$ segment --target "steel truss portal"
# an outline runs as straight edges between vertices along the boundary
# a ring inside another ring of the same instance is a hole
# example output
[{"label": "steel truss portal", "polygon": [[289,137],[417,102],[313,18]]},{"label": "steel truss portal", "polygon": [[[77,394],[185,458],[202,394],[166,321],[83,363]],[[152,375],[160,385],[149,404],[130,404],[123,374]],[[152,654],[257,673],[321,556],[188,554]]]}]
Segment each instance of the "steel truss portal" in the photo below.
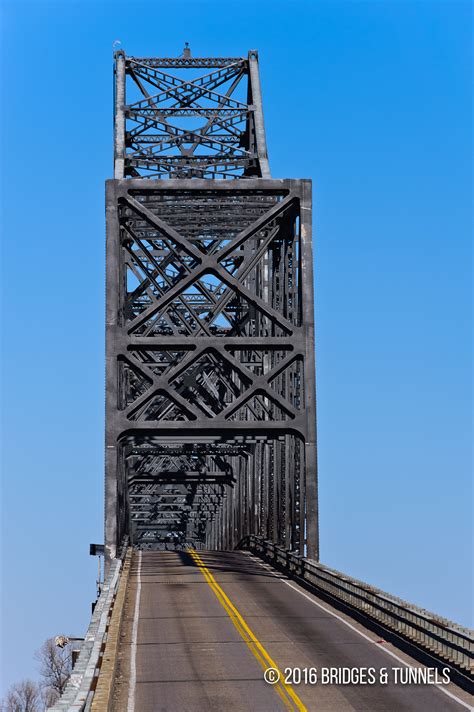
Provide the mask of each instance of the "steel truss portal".
[{"label": "steel truss portal", "polygon": [[[310,180],[273,180],[269,177],[256,51],[245,58],[191,58],[187,48],[182,58],[138,59],[116,53],[115,179],[107,182],[107,293],[106,548],[112,558],[125,533],[138,548],[204,547],[232,548],[245,536],[255,533],[297,552],[318,558],[313,294]],[[127,104],[129,83],[140,96]]]}]

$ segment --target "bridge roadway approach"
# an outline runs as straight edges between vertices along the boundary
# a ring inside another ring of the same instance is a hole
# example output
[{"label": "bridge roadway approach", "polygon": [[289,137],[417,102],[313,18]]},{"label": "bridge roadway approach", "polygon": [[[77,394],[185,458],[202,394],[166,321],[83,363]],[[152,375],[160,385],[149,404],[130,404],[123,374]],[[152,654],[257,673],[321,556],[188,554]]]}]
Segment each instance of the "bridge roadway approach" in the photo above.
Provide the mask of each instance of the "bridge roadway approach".
[{"label": "bridge roadway approach", "polygon": [[376,685],[268,684],[263,680],[263,669],[276,666],[283,674],[285,668],[333,667],[376,668],[404,667],[404,663],[421,666],[369,631],[247,553],[206,551],[135,552],[132,559],[118,650],[113,705],[115,712],[204,712],[213,710],[247,712],[276,712],[280,710],[308,710],[312,712],[343,712],[355,710],[366,712],[458,712],[468,707],[466,694],[451,684],[440,689],[430,685]]}]

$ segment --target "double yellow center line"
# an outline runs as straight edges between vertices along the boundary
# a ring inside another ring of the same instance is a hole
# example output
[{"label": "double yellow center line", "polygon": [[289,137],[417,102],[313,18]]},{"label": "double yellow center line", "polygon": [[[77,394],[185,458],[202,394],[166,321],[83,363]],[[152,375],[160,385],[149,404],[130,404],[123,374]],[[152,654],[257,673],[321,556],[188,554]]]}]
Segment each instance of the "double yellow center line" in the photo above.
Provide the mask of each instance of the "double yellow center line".
[{"label": "double yellow center line", "polygon": [[307,712],[307,709],[293,690],[284,680],[284,676],[274,661],[249,627],[239,612],[219,585],[199,555],[195,550],[191,549],[189,551],[192,558],[199,568],[208,584],[214,593],[219,602],[225,610],[236,629],[264,671],[269,668],[274,668],[280,675],[279,682],[272,686],[281,698],[287,709],[302,712]]}]

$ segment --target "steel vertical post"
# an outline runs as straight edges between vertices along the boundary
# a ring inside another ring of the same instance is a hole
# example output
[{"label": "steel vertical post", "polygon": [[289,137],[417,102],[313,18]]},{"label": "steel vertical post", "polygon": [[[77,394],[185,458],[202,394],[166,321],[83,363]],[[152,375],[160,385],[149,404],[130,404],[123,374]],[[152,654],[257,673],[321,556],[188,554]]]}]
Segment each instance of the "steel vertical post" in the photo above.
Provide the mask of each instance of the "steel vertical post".
[{"label": "steel vertical post", "polygon": [[319,559],[318,495],[317,484],[318,479],[317,466],[316,419],[315,349],[314,300],[313,273],[312,234],[312,205],[311,182],[307,180],[302,182],[300,227],[302,272],[304,276],[303,285],[303,320],[305,336],[305,360],[306,364],[305,389],[306,437],[304,451],[304,482],[306,506],[306,553],[308,557],[317,560]]},{"label": "steel vertical post", "polygon": [[258,61],[258,52],[255,50],[250,50],[248,57],[251,90],[251,94],[253,105],[255,133],[256,145],[259,157],[261,169],[261,174],[263,178],[270,177],[270,172],[266,141],[265,127],[264,122],[262,97]]},{"label": "steel vertical post", "polygon": [[124,110],[125,102],[126,80],[126,73],[125,54],[121,49],[115,53],[115,110],[114,133],[114,175],[115,179],[122,179],[124,176],[125,154],[125,115]]}]

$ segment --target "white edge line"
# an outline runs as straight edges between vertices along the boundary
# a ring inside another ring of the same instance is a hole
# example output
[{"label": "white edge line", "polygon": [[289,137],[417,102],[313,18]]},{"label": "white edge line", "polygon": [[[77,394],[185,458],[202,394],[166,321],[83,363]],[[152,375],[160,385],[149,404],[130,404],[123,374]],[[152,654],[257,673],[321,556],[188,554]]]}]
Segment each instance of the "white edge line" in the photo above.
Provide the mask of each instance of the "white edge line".
[{"label": "white edge line", "polygon": [[130,667],[130,674],[128,698],[127,712],[134,712],[135,708],[136,669],[136,662],[137,640],[139,614],[141,593],[141,575],[142,551],[139,550],[138,564],[137,587],[133,622]]},{"label": "white edge line", "polygon": [[[278,576],[272,568],[263,563],[257,557],[250,555],[254,560],[269,571],[273,576],[287,585],[312,603],[343,623],[371,643],[377,645],[376,641],[371,638],[362,632],[342,617],[333,612],[328,608],[321,604],[294,584]],[[451,698],[464,707],[472,711],[473,707],[462,700],[440,685],[434,685],[434,687]],[[416,666],[411,665],[398,656],[393,652],[382,646],[377,648],[394,658],[405,666],[413,669]]]}]

